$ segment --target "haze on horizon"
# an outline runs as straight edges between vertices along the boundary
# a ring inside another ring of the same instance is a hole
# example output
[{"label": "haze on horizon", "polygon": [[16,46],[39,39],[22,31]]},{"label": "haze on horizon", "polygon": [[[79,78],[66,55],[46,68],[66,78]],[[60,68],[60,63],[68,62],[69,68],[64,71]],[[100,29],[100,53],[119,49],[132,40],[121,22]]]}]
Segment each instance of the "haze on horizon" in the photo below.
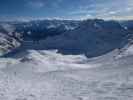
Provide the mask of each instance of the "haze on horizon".
[{"label": "haze on horizon", "polygon": [[133,0],[92,0],[1,0],[0,3],[0,20],[22,20],[37,19],[50,18],[73,19],[79,19],[96,18],[109,19],[126,20],[133,19]]}]

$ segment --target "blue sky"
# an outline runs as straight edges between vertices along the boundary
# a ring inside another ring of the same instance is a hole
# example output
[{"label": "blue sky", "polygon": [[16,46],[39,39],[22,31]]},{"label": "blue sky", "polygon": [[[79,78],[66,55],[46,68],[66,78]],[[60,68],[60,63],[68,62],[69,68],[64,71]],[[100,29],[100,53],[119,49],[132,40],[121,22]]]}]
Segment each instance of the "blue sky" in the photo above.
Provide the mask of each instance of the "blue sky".
[{"label": "blue sky", "polygon": [[112,19],[133,19],[133,0],[0,0],[0,19],[3,20],[19,20],[36,19],[53,18],[72,19],[80,19],[93,18]]}]

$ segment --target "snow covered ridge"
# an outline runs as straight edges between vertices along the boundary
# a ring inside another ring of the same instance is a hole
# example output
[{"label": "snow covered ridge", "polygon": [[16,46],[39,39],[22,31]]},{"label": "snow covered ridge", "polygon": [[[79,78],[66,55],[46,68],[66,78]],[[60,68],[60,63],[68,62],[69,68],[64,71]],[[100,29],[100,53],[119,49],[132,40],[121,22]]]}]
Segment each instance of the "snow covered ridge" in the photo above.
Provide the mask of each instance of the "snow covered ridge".
[{"label": "snow covered ridge", "polygon": [[2,22],[4,23],[0,23],[0,56],[4,56],[3,55],[8,53],[15,49],[21,45],[20,41],[21,39],[21,34],[20,34],[16,32],[15,31],[15,27],[14,26],[10,24],[5,22],[6,23]]},{"label": "snow covered ridge", "polygon": [[3,56],[1,55],[6,54],[11,51],[20,46],[20,44],[16,39],[2,33],[0,33],[0,56]]},{"label": "snow covered ridge", "polygon": [[129,43],[119,50],[119,52],[117,56],[115,57],[119,59],[120,58],[126,57],[130,56],[128,57],[133,56],[133,42],[129,42]]},{"label": "snow covered ridge", "polygon": [[[22,54],[24,55],[20,57],[16,59],[17,58],[0,58],[0,68],[5,68],[9,67],[9,68],[14,66],[18,67],[22,67],[17,65],[25,65],[26,68],[30,67],[31,71],[38,72],[48,72],[61,70],[80,69],[91,68],[91,66],[87,64],[88,58],[83,55],[63,55],[59,53],[57,53],[57,50],[48,50],[50,51],[44,50],[28,50],[26,54]],[[94,68],[94,66],[100,66],[97,64],[98,65],[92,64]],[[24,68],[23,66],[22,68]]]}]

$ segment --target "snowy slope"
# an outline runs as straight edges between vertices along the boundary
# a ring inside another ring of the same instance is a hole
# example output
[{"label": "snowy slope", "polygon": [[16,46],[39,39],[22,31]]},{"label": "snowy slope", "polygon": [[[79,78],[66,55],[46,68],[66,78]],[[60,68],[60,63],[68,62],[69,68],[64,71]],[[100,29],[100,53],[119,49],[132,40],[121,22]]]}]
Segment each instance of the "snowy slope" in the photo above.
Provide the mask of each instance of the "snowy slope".
[{"label": "snowy slope", "polygon": [[[99,57],[89,59],[82,55],[77,56],[69,55],[62,55],[55,52],[57,51],[38,51],[32,50],[27,53],[29,54],[24,57],[24,58],[15,59],[9,58],[10,59],[5,58],[1,58],[0,61],[0,67],[3,63],[3,67],[0,68],[0,99],[3,100],[69,100],[124,100],[132,100],[133,98],[132,92],[133,92],[132,85],[133,87],[133,70],[132,66],[133,62],[132,61],[133,57],[129,57],[115,60],[117,59],[112,58],[112,54],[116,55],[116,51],[109,54]],[[103,58],[103,60],[100,59]]]}]

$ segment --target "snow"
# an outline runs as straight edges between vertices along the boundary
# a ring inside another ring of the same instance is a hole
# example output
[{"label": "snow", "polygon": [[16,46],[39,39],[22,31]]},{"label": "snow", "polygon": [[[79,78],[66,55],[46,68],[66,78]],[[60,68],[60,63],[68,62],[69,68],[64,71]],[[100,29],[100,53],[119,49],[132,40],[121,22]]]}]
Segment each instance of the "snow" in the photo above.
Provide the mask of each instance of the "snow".
[{"label": "snow", "polygon": [[133,44],[132,43],[128,43],[128,44],[123,47],[123,48],[118,51],[119,53],[120,54],[115,57],[117,58],[121,58],[129,56],[133,56]]},{"label": "snow", "polygon": [[47,29],[59,27],[57,26],[52,24],[46,27],[49,28]]},{"label": "snow", "polygon": [[14,26],[7,23],[0,23],[0,24],[2,27],[3,28],[9,33],[13,32],[15,29],[15,27]]},{"label": "snow", "polygon": [[[22,62],[26,64],[28,63],[29,64],[33,66],[34,66],[34,64],[38,65],[33,68],[37,69],[34,71],[42,72],[46,72],[60,70],[68,70],[73,69],[86,68],[90,68],[91,66],[86,64],[87,60],[87,58],[83,55],[76,55],[78,56],[69,55],[63,56],[65,55],[59,54],[58,55],[57,50],[53,50],[49,51],[41,50],[35,51],[37,50],[29,50],[28,53],[29,51],[28,55],[27,55],[20,60]],[[46,65],[45,67],[41,65]]]},{"label": "snow", "polygon": [[133,55],[133,45],[129,46],[127,50],[124,52],[129,55]]},{"label": "snow", "polygon": [[115,60],[112,56],[118,53],[115,51],[108,54],[98,57],[88,59],[83,55],[64,55],[56,52],[58,51],[56,50],[47,51],[43,50],[29,50],[28,53],[21,58],[0,58],[0,100],[132,100],[133,98],[133,72],[132,61],[133,57],[129,57]]},{"label": "snow", "polygon": [[9,52],[13,49],[20,46],[20,43],[15,39],[3,33],[0,33],[0,56]]}]

